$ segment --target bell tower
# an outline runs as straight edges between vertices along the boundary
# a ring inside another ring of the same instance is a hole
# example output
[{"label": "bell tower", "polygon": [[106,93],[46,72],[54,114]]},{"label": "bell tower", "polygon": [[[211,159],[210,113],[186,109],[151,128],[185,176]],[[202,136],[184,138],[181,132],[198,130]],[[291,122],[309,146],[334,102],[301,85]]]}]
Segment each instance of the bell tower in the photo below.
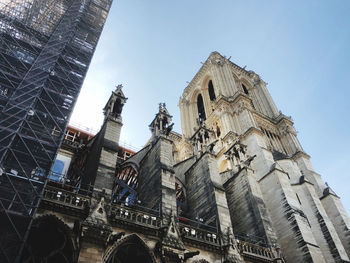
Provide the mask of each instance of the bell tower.
[{"label": "bell tower", "polygon": [[[335,195],[331,193],[319,175],[313,169],[308,156],[304,151],[297,137],[293,121],[278,110],[266,87],[266,83],[255,72],[239,66],[217,52],[212,52],[199,71],[185,89],[179,102],[183,140],[191,143],[194,147],[194,155],[201,156],[205,153],[210,153],[211,167],[218,167],[218,172],[214,183],[224,187],[234,234],[244,233],[261,237],[272,247],[281,249],[287,261],[334,262],[338,260],[348,260],[349,239],[344,236],[349,234],[349,219],[344,213],[344,209]],[[180,156],[179,161],[186,161],[186,156]],[[187,187],[193,186],[193,181]]]}]

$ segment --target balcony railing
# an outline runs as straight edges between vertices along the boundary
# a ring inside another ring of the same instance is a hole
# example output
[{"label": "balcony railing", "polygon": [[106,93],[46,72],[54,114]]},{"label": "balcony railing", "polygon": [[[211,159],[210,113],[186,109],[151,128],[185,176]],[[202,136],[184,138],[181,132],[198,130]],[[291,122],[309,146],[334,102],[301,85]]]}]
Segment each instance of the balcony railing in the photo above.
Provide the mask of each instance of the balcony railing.
[{"label": "balcony railing", "polygon": [[220,239],[217,233],[215,232],[205,230],[185,224],[181,223],[179,225],[179,229],[181,233],[182,237],[184,241],[193,242],[193,241],[212,245],[219,248],[220,246]]},{"label": "balcony railing", "polygon": [[42,201],[42,205],[46,207],[48,206],[56,209],[59,208],[59,210],[64,210],[67,212],[71,212],[81,214],[86,214],[89,212],[90,202],[90,197],[71,191],[59,188],[54,187],[47,185],[45,189]]},{"label": "balcony railing", "polygon": [[271,250],[267,248],[243,241],[237,240],[237,244],[241,254],[244,256],[249,256],[258,257],[269,261],[273,259],[275,257],[274,256]]},{"label": "balcony railing", "polygon": [[142,211],[141,209],[137,209],[133,208],[123,205],[116,204],[112,204],[108,213],[111,221],[115,223],[120,223],[125,225],[126,224],[127,225],[131,223],[137,226],[142,226],[157,229],[162,226],[161,225],[161,219],[160,217],[156,215],[156,210],[154,214],[153,211]]}]

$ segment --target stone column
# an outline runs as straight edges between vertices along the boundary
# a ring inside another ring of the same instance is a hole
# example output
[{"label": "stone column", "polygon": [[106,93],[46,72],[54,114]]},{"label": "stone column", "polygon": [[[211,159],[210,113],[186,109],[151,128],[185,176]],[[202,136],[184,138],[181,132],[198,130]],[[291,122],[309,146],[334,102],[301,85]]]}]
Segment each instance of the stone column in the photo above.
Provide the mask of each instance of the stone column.
[{"label": "stone column", "polygon": [[[98,136],[96,144],[92,147],[101,147],[98,160],[98,164],[95,182],[94,188],[95,191],[100,192],[103,190],[105,190],[107,194],[111,194],[114,182],[115,172],[116,162],[117,164],[118,150],[119,146],[118,146],[122,124],[121,118],[115,118],[115,119],[111,117],[106,120]],[[96,149],[97,153],[99,151]]]},{"label": "stone column", "polygon": [[138,191],[139,199],[144,207],[155,210],[159,210],[159,214],[163,216],[164,220],[164,223],[168,223],[168,221],[176,212],[175,180],[175,177],[173,169],[172,145],[172,141],[162,134],[156,140],[140,164],[140,169],[138,177],[139,181]]}]

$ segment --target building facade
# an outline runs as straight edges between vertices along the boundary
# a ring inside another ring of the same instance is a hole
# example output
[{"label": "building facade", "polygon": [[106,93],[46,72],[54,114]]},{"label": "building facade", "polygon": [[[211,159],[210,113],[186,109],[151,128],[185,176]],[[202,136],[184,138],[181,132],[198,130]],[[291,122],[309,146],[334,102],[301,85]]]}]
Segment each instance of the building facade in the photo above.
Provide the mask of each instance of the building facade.
[{"label": "building facade", "polygon": [[212,52],[183,93],[179,102],[181,117],[182,135],[172,131],[172,118],[164,103],[159,104],[159,111],[149,125],[152,135],[145,147],[128,158],[119,158],[125,154],[118,145],[122,122],[122,109],[127,100],[120,85],[111,95],[104,109],[105,118],[101,130],[82,147],[75,149],[68,173],[69,183],[48,182],[36,218],[33,223],[23,258],[24,262],[97,262],[112,263],[143,262],[147,263],[164,262],[214,263],[227,262],[350,262],[350,221],[338,197],[313,169],[307,154],[298,141],[292,120],[278,111],[266,87],[266,83],[255,73],[241,68],[217,52]]},{"label": "building facade", "polygon": [[18,262],[43,193],[51,169],[65,132],[68,121],[77,98],[110,8],[112,0],[3,0],[0,4],[0,189],[0,233],[0,258],[6,262]]}]

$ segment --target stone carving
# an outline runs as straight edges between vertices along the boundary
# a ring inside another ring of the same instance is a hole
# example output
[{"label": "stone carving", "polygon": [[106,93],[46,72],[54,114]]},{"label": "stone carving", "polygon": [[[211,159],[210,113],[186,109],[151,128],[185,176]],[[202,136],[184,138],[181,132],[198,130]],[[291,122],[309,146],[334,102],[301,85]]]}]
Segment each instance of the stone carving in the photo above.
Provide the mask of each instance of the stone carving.
[{"label": "stone carving", "polygon": [[109,238],[112,233],[112,229],[111,225],[107,222],[107,215],[104,207],[105,203],[103,196],[100,201],[90,214],[82,224],[82,231],[84,240],[94,243],[102,245],[106,245]]},{"label": "stone carving", "polygon": [[174,123],[171,123],[172,116],[171,116],[166,108],[166,104],[164,103],[159,103],[159,110],[151,124],[149,126],[152,133],[153,137],[156,137],[162,134],[168,136],[172,130]]},{"label": "stone carving", "polygon": [[176,262],[184,262],[188,259],[199,254],[199,251],[187,251],[183,243],[179,230],[175,221],[175,217],[171,216],[169,223],[167,227],[163,227],[163,236],[161,242],[157,243],[157,250],[161,256],[163,262],[168,262],[172,259],[176,259]]},{"label": "stone carving", "polygon": [[111,234],[108,238],[107,243],[108,245],[112,245],[113,243],[117,241],[125,235],[125,232],[121,232],[116,234]]},{"label": "stone carving", "polygon": [[240,100],[242,101],[239,101],[236,109],[236,113],[240,114],[242,112],[246,109],[246,105],[244,101]]},{"label": "stone carving", "polygon": [[221,58],[223,57],[219,58],[215,58],[211,60],[211,63],[215,65],[221,66],[221,67],[226,63],[225,58]]},{"label": "stone carving", "polygon": [[251,156],[247,155],[247,153],[246,146],[242,144],[238,139],[225,153],[225,155],[226,159],[230,161],[232,168],[232,172],[236,173],[240,171],[245,167],[249,167],[251,162],[256,156],[257,155]]},{"label": "stone carving", "polygon": [[192,261],[192,263],[208,263],[210,262],[204,259],[200,259],[198,260]]},{"label": "stone carving", "polygon": [[290,133],[296,135],[296,134],[292,126],[286,123],[282,125],[281,128],[281,133],[284,137],[285,136]]},{"label": "stone carving", "polygon": [[114,120],[121,118],[121,114],[123,109],[124,104],[126,103],[127,99],[124,95],[122,90],[123,86],[120,84],[116,86],[116,89],[112,94],[109,100],[103,110],[106,117],[106,118]]},{"label": "stone carving", "polygon": [[208,129],[205,124],[206,123],[201,123],[199,128],[195,131],[194,135],[191,138],[192,145],[194,150],[194,154],[198,157],[203,153],[208,151],[212,152],[214,148],[216,143],[219,140],[213,141],[214,137],[214,132],[212,129]]}]

